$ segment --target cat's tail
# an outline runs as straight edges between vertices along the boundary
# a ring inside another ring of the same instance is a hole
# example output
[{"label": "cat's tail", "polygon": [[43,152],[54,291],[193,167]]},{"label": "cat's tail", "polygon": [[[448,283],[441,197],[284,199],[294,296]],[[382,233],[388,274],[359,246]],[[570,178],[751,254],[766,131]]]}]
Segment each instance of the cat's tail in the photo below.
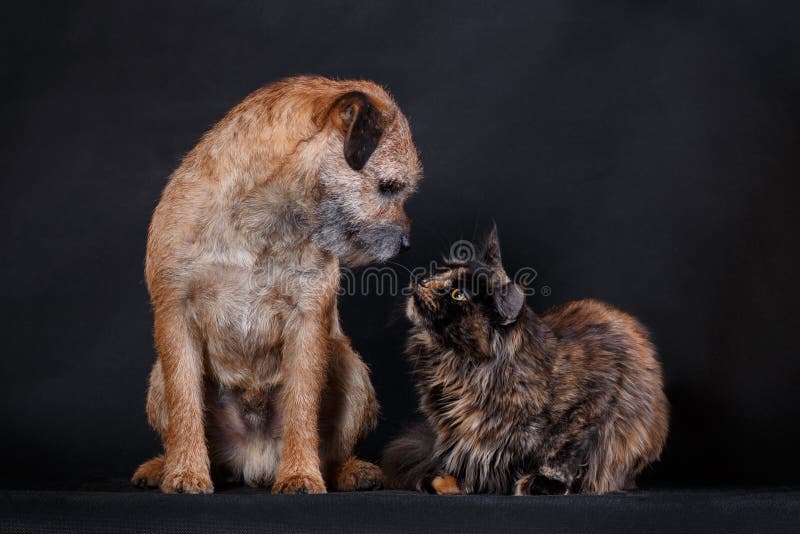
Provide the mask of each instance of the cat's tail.
[{"label": "cat's tail", "polygon": [[434,457],[435,441],[435,435],[433,429],[425,422],[420,422],[410,426],[398,437],[389,444],[384,452],[381,464],[385,480],[385,486],[390,489],[398,489],[422,491],[425,485],[435,473],[436,461]]}]

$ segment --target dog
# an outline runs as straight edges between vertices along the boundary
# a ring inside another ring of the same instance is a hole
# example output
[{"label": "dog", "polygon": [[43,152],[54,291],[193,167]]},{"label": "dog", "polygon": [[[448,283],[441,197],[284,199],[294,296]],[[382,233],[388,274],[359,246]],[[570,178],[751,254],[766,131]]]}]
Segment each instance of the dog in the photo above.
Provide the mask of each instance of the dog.
[{"label": "dog", "polygon": [[410,246],[409,225],[403,206],[423,173],[408,121],[389,94],[375,83],[303,76],[276,82],[252,93],[206,133],[170,177],[149,226],[145,273],[154,313],[154,334],[157,359],[151,372],[146,407],[149,422],[161,435],[165,452],[139,466],[131,482],[171,493],[212,493],[212,478],[271,488],[273,493],[318,493],[377,488],[382,483],[379,467],[353,457],[354,444],[376,425],[378,406],[367,368],[342,331],[337,311],[340,268],[384,261]]}]

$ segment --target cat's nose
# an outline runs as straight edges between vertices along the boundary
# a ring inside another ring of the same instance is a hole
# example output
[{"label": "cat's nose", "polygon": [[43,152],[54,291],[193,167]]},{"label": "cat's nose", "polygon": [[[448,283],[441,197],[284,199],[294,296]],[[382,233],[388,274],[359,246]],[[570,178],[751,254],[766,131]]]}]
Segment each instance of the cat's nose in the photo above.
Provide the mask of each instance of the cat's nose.
[{"label": "cat's nose", "polygon": [[400,252],[404,252],[410,249],[411,248],[411,244],[409,235],[404,233],[401,237],[400,242]]}]

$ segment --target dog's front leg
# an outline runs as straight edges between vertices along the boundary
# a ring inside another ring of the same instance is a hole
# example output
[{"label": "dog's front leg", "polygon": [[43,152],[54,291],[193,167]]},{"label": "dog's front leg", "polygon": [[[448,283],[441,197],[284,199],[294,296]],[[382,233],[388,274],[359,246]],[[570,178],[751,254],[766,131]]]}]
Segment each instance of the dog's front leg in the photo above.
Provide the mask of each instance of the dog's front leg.
[{"label": "dog's front leg", "polygon": [[164,468],[161,489],[167,493],[209,493],[214,490],[209,473],[209,460],[205,438],[203,412],[203,365],[200,344],[188,327],[182,310],[177,306],[163,305],[155,310],[154,330],[157,350],[163,370],[164,387],[167,415],[167,427],[162,436],[165,450]]},{"label": "dog's front leg", "polygon": [[320,396],[325,381],[330,323],[320,308],[330,309],[324,305],[314,310],[298,311],[291,320],[286,334],[281,370],[283,380],[282,395],[283,415],[282,450],[276,480],[272,488],[273,493],[325,493],[326,489],[321,473],[320,464],[318,427]]}]

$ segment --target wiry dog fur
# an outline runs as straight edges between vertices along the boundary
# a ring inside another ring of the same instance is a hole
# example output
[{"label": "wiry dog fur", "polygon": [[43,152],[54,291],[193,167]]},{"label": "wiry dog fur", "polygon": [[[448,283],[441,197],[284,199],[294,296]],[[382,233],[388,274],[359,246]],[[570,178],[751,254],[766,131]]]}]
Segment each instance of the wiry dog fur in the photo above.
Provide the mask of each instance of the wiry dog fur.
[{"label": "wiry dog fur", "polygon": [[356,265],[388,259],[408,244],[408,221],[402,206],[422,173],[406,119],[386,91],[368,81],[336,81],[319,77],[298,77],[272,84],[249,95],[206,134],[170,178],[152,218],[147,245],[146,278],[154,311],[157,359],[151,374],[147,405],[148,421],[161,433],[165,454],[143,464],[133,476],[133,483],[160,487],[165,492],[212,492],[211,471],[256,486],[272,486],[274,492],[324,492],[327,487],[339,490],[370,488],[380,484],[380,471],[373,465],[350,457],[356,440],[374,426],[378,409],[368,370],[340,328],[336,304],[340,265]]},{"label": "wiry dog fur", "polygon": [[524,295],[502,268],[497,237],[494,231],[481,258],[468,262],[452,261],[446,269],[419,282],[408,301],[408,313],[413,325],[407,349],[426,421],[410,429],[387,447],[382,464],[389,487],[449,493],[603,493],[631,487],[639,471],[659,457],[668,431],[668,405],[663,391],[661,368],[645,328],[634,318],[606,304],[591,300],[571,302],[538,316],[524,304]]}]

